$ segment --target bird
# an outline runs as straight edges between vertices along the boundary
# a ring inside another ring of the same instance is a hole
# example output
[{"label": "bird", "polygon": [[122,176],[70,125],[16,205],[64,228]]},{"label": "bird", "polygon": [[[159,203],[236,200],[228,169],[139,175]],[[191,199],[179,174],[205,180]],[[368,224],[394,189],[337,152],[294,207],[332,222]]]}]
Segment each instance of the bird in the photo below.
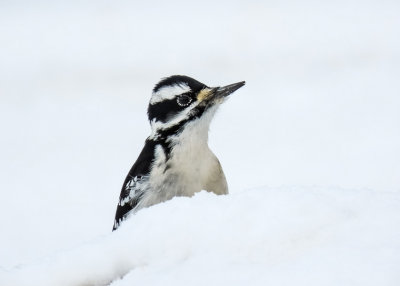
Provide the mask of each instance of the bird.
[{"label": "bird", "polygon": [[147,111],[148,118],[151,126],[151,134],[145,141],[144,147],[126,177],[123,183],[117,207],[113,227],[114,232],[127,217],[142,209],[171,199],[177,196],[186,196],[190,197],[203,190],[219,195],[228,194],[228,187],[225,175],[218,159],[210,149],[208,145],[208,133],[210,124],[219,106],[235,91],[245,85],[244,81],[220,87],[210,87],[190,77],[182,75],[174,75],[162,79],[154,86]]}]

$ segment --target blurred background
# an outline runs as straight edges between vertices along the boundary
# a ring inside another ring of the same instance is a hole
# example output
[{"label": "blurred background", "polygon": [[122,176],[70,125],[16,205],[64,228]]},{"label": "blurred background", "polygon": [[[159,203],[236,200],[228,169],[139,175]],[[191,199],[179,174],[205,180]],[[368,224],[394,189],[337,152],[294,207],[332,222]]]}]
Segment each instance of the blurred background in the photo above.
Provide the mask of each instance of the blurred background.
[{"label": "blurred background", "polygon": [[247,85],[234,94],[222,107],[211,126],[210,145],[221,161],[232,193],[260,186],[330,186],[391,191],[400,189],[400,4],[397,0],[303,1],[165,1],[0,1],[0,224],[2,231],[0,238],[0,267],[6,268],[66,249],[110,232],[121,185],[150,131],[146,115],[146,110],[153,86],[163,77],[175,74],[185,74],[212,86],[225,85],[246,79]]}]

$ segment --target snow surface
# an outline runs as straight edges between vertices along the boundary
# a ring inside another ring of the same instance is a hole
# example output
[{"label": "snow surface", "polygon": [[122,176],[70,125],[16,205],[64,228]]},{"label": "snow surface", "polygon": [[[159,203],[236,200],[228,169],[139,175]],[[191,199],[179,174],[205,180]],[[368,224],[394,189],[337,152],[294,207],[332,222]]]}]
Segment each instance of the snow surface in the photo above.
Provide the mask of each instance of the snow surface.
[{"label": "snow surface", "polygon": [[15,269],[8,273],[8,278],[0,285],[106,285],[113,280],[112,286],[133,285],[332,285],[398,285],[400,277],[399,267],[400,263],[400,194],[367,190],[347,190],[335,188],[287,188],[277,189],[259,188],[224,196],[219,196],[203,192],[192,198],[178,198],[141,211],[125,222],[117,232],[103,236],[80,246]]},{"label": "snow surface", "polygon": [[[355,285],[399,285],[399,246],[400,138],[400,2],[396,0],[280,1],[153,1],[43,1],[0,1],[0,208],[0,285],[18,285],[29,279],[40,285],[97,279],[105,281],[130,272],[115,285],[141,280],[159,285],[161,280],[182,283],[191,279],[191,284],[232,279],[240,284],[250,283],[293,284],[309,283]],[[222,163],[230,189],[230,196],[223,197],[201,194],[192,199],[180,198],[144,211],[130,220],[120,232],[110,234],[121,184],[150,132],[146,110],[153,86],[161,78],[174,74],[187,74],[213,87],[246,80],[246,84],[223,105],[211,126],[210,145]],[[149,220],[155,220],[156,229],[144,227]],[[190,236],[186,244],[178,240]],[[226,216],[220,213],[222,208],[227,208]]]}]

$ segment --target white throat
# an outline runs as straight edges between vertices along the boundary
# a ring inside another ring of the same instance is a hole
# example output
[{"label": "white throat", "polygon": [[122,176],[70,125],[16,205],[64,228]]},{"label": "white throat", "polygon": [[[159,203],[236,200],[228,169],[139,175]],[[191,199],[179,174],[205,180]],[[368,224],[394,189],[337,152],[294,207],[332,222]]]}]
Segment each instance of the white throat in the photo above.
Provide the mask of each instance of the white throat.
[{"label": "white throat", "polygon": [[190,146],[193,148],[204,146],[208,146],[208,134],[210,125],[213,118],[219,106],[217,105],[210,108],[199,118],[187,123],[183,129],[182,132],[176,135],[169,138],[169,142],[180,146],[178,147],[182,147],[186,145],[189,147]]}]

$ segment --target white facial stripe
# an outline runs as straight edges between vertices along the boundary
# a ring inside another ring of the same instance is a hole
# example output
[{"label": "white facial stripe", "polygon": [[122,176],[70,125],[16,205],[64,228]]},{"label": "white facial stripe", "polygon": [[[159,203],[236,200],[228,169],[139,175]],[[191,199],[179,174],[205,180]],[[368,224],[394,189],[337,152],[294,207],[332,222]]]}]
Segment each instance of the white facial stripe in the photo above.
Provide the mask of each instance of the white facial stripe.
[{"label": "white facial stripe", "polygon": [[150,102],[150,104],[154,104],[162,101],[168,99],[172,99],[178,95],[185,93],[190,91],[190,87],[183,83],[179,83],[181,84],[176,84],[171,86],[167,86],[160,89],[157,92],[153,93]]},{"label": "white facial stripe", "polygon": [[188,118],[191,114],[190,110],[196,107],[199,103],[200,102],[195,101],[187,107],[181,111],[172,118],[168,120],[168,121],[164,123],[164,122],[152,120],[150,124],[151,124],[152,131],[152,135],[156,135],[157,131],[164,129],[167,129],[178,124]]}]

